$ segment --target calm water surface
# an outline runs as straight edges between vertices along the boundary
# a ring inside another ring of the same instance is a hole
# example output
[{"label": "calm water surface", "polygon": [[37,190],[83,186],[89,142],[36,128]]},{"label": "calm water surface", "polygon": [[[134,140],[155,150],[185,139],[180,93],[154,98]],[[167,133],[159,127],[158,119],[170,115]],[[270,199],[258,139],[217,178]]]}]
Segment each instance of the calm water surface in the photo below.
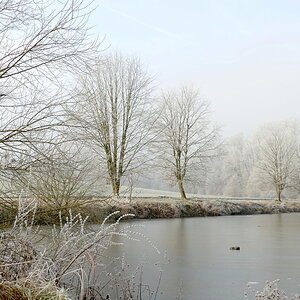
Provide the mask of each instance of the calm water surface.
[{"label": "calm water surface", "polygon": [[[126,241],[124,246],[112,248],[109,255],[116,256],[125,255],[130,264],[137,265],[142,263],[144,267],[143,281],[155,286],[158,279],[159,270],[154,264],[160,261],[164,271],[162,276],[161,287],[162,294],[157,299],[175,299],[182,282],[182,299],[222,300],[227,299],[245,299],[244,293],[247,289],[247,283],[252,282],[251,286],[256,290],[261,290],[266,280],[274,280],[280,278],[280,287],[284,289],[288,295],[300,293],[300,214],[281,214],[275,215],[237,216],[196,218],[170,219],[125,222],[120,226],[137,225],[144,225],[144,227],[133,229],[145,234],[158,248],[162,254],[158,255],[152,246],[145,240],[140,242]],[[241,246],[241,251],[229,251],[230,246]],[[171,261],[164,265],[164,252]]]}]

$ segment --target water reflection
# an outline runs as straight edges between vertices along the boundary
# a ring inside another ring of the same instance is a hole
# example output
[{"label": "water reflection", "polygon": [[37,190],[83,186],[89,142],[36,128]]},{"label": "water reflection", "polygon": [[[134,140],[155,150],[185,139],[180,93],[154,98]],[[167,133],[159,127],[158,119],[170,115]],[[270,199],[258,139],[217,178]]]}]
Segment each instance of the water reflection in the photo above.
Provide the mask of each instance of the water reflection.
[{"label": "water reflection", "polygon": [[[110,255],[115,256],[125,255],[131,264],[145,264],[144,280],[155,286],[158,278],[158,269],[152,264],[159,261],[164,270],[162,282],[163,294],[158,299],[175,299],[181,282],[183,280],[183,299],[201,299],[205,300],[244,299],[244,293],[247,282],[260,282],[254,287],[261,290],[265,281],[280,278],[281,282],[280,286],[289,293],[300,293],[300,214],[284,214],[280,215],[235,216],[225,217],[191,218],[182,219],[133,221],[122,224],[122,226],[135,224],[145,225],[145,227],[137,230],[150,238],[163,254],[166,251],[171,263],[165,265],[163,255],[158,255],[153,247],[146,241],[138,242],[126,240],[124,246],[111,248]],[[229,251],[230,246],[241,246],[241,251]]]}]

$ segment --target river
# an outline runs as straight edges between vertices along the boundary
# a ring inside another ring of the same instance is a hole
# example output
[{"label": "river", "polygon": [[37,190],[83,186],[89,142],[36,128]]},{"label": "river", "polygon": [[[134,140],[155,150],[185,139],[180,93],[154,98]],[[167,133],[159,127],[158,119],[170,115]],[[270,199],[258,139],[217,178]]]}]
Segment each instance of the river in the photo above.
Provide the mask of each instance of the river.
[{"label": "river", "polygon": [[[159,268],[163,270],[158,300],[176,299],[176,295],[183,294],[181,299],[226,300],[245,299],[244,292],[248,291],[247,284],[248,282],[253,290],[262,290],[266,280],[280,279],[280,288],[284,289],[287,295],[300,294],[300,214],[286,214],[238,216],[146,220],[125,222],[120,226],[139,225],[131,229],[145,234],[151,241],[149,242],[143,238],[138,242],[124,239],[124,245],[113,247],[108,254],[112,256],[120,256],[124,254],[128,262],[132,265],[143,264],[143,282],[148,283],[155,289],[159,276]],[[239,245],[241,251],[233,251],[228,248]],[[151,245],[151,242],[159,249],[162,255],[159,255]],[[167,260],[163,259],[166,252]],[[253,295],[248,299],[254,299]],[[154,265],[158,263],[159,267]]]}]

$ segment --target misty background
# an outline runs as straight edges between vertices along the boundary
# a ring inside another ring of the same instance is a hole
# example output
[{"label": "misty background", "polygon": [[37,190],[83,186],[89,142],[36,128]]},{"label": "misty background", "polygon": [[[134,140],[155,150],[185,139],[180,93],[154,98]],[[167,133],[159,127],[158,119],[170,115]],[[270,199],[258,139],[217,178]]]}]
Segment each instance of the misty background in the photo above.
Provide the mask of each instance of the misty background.
[{"label": "misty background", "polygon": [[[145,1],[97,0],[98,7],[90,20],[94,32],[104,39],[102,46],[125,53],[137,55],[155,78],[156,90],[173,89],[182,85],[189,85],[199,90],[201,97],[211,103],[212,118],[221,128],[225,143],[229,147],[225,151],[228,155],[238,143],[249,143],[253,134],[262,124],[274,121],[287,119],[298,121],[300,87],[298,83],[300,55],[299,16],[300,3],[296,1],[211,1]],[[261,193],[238,193],[224,187],[218,191],[208,187],[204,184],[192,185],[190,192],[236,195],[259,196]],[[171,185],[161,181],[160,177],[153,169],[150,180],[145,177],[141,185],[145,187],[170,189]],[[219,166],[231,158],[227,158],[218,162],[219,170],[224,169],[223,179],[230,185],[238,186],[242,184],[231,178],[224,166]],[[238,172],[232,168],[231,172],[237,176]],[[271,195],[265,191],[260,195]],[[211,179],[214,187],[216,179]]]},{"label": "misty background", "polygon": [[175,0],[147,1],[97,0],[98,8],[92,16],[90,22],[94,26],[93,31],[105,38],[103,45],[126,53],[138,55],[151,73],[155,75],[160,88],[173,88],[181,84],[190,84],[199,89],[203,97],[211,101],[214,117],[223,128],[224,135],[229,136],[241,131],[246,132],[254,130],[257,125],[263,122],[293,117],[298,118],[300,88],[298,83],[300,55],[299,15],[300,5],[299,1],[226,1],[222,0],[204,1],[191,0],[186,2]]}]

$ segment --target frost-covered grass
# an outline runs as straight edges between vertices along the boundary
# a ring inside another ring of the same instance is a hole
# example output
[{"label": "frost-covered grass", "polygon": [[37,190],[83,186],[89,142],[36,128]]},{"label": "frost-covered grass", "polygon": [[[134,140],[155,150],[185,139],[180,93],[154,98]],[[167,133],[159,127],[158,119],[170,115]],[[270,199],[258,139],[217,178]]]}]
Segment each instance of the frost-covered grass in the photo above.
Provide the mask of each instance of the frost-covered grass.
[{"label": "frost-covered grass", "polygon": [[[117,211],[106,217],[97,231],[88,230],[85,225],[87,219],[78,214],[74,215],[70,212],[68,217],[64,220],[60,218],[59,226],[53,226],[51,234],[47,238],[46,242],[41,241],[42,233],[38,228],[33,226],[36,212],[36,205],[26,203],[20,207],[13,226],[5,231],[0,232],[0,299],[16,300],[21,299],[42,300],[40,299],[59,300],[76,299],[80,300],[113,299],[127,300],[132,299],[156,299],[159,287],[152,289],[143,283],[140,268],[128,272],[128,267],[123,257],[115,257],[107,260],[109,247],[122,245],[114,241],[114,237],[120,236],[133,240],[138,240],[144,238],[151,243],[147,238],[130,226],[119,228],[119,222],[130,215],[121,215]],[[114,216],[115,222],[108,223],[106,222]],[[154,251],[158,250],[153,246]]]},{"label": "frost-covered grass", "polygon": [[300,201],[291,201],[291,200],[280,203],[268,200],[226,200],[214,199],[183,200],[171,198],[135,198],[130,201],[126,198],[123,199],[113,200],[101,205],[96,203],[85,207],[86,213],[90,215],[91,219],[95,222],[99,221],[104,216],[115,210],[120,210],[122,214],[131,213],[135,215],[135,218],[167,218],[190,217],[216,216],[237,215],[265,214],[295,212],[300,212]]},{"label": "frost-covered grass", "polygon": [[[120,190],[120,197],[123,198],[131,197],[136,198],[180,198],[180,195],[178,191],[171,191],[155,189],[135,187],[131,189],[127,186],[122,186]],[[188,193],[187,194],[188,199],[210,199],[233,200],[272,200],[272,198],[264,198],[242,197],[233,197],[227,196],[211,195]],[[96,185],[93,190],[90,191],[90,197],[111,197],[111,189],[110,185],[105,185],[98,189]]]},{"label": "frost-covered grass", "polygon": [[252,288],[250,284],[248,284],[248,290],[245,294],[245,299],[248,300],[253,300],[251,299],[260,300],[269,300],[267,299],[276,300],[300,300],[300,296],[299,295],[295,295],[291,297],[288,297],[285,292],[281,289],[280,290],[279,283],[280,281],[281,280],[277,279],[273,281],[267,281],[262,291],[256,291],[256,290]]},{"label": "frost-covered grass", "polygon": [[[180,196],[178,192],[176,191],[170,191],[153,189],[145,188],[135,187],[131,189],[127,186],[122,186],[120,189],[120,197],[127,197],[131,196],[135,198],[137,197],[140,198],[145,198],[152,197],[150,198],[161,197],[167,197],[176,198]],[[110,197],[111,195],[111,186],[109,185],[105,185],[98,189],[96,185],[90,192],[90,196],[97,197]],[[202,195],[192,194],[188,194],[188,197],[198,197]]]},{"label": "frost-covered grass", "polygon": [[[86,202],[82,206],[71,208],[75,215],[79,213],[83,216],[89,216],[88,222],[93,223],[101,223],[106,216],[118,210],[122,214],[133,214],[135,218],[168,218],[191,217],[216,216],[237,215],[267,214],[297,212],[300,212],[300,201],[294,200],[286,200],[279,202],[272,200],[261,200],[233,199],[195,198],[187,200],[182,200],[178,198],[158,197],[145,197],[135,198],[121,197],[117,199],[111,198],[95,198],[90,202]],[[46,208],[38,206],[36,216],[36,224],[48,224],[59,223],[59,210]],[[64,217],[68,216],[68,210],[67,208],[60,212]],[[5,224],[9,224],[9,220]]]}]

